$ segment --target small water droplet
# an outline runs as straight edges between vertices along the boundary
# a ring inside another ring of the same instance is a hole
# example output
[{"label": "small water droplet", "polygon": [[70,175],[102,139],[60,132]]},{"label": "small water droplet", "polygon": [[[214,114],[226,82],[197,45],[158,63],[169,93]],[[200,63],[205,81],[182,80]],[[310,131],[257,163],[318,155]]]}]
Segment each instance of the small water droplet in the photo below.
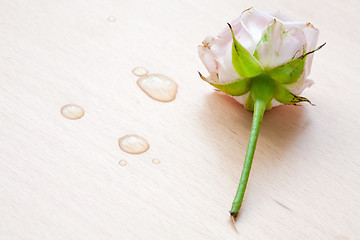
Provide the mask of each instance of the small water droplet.
[{"label": "small water droplet", "polygon": [[127,165],[127,161],[125,160],[120,160],[119,163],[120,166],[126,166]]},{"label": "small water droplet", "polygon": [[136,135],[127,135],[120,138],[119,137],[118,143],[120,148],[125,152],[132,154],[139,154],[147,151],[149,148],[150,147],[146,139],[140,136]]},{"label": "small water droplet", "polygon": [[73,104],[67,104],[62,107],[60,111],[61,111],[61,113],[65,118],[73,120],[79,119],[83,117],[85,112],[84,113],[84,109],[80,106]]},{"label": "small water droplet", "polygon": [[173,80],[166,76],[161,74],[151,74],[139,78],[137,82],[138,86],[150,97],[156,100],[164,102],[169,102],[174,100],[176,96],[178,87],[177,83]]},{"label": "small water droplet", "polygon": [[116,20],[117,19],[113,16],[110,16],[106,19],[110,22],[115,22]]},{"label": "small water droplet", "polygon": [[144,68],[141,67],[137,67],[133,69],[132,72],[134,75],[139,76],[144,76],[148,74],[148,70]]},{"label": "small water droplet", "polygon": [[160,164],[160,160],[158,159],[153,159],[152,162],[154,164]]}]

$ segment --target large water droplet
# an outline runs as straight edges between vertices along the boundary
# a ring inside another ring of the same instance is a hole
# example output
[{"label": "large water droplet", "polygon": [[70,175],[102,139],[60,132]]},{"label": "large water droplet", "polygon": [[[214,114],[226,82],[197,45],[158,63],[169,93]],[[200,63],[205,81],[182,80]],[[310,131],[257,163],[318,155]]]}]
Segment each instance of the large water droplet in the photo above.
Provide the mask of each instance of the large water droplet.
[{"label": "large water droplet", "polygon": [[164,75],[160,74],[151,74],[139,78],[137,82],[138,86],[149,96],[154,99],[159,101],[166,102],[172,101],[175,99],[177,92],[178,86],[176,82],[168,77]]},{"label": "large water droplet", "polygon": [[139,76],[144,76],[148,74],[148,70],[144,68],[141,67],[137,67],[133,69],[132,72],[134,75]]},{"label": "large water droplet", "polygon": [[80,106],[73,104],[67,104],[62,107],[60,111],[61,111],[61,113],[65,118],[73,120],[79,119],[83,117],[85,112],[84,113],[84,109]]},{"label": "large water droplet", "polygon": [[132,154],[139,154],[147,151],[149,148],[150,147],[146,139],[140,136],[136,135],[127,135],[120,138],[119,137],[118,143],[120,148],[125,152]]}]

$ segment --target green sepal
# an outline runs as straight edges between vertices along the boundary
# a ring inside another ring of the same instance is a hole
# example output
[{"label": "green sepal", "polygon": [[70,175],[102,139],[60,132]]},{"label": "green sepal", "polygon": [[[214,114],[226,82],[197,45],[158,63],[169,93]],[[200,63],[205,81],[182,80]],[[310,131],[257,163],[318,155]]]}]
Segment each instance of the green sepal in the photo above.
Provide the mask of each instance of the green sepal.
[{"label": "green sepal", "polygon": [[272,69],[266,73],[274,80],[278,83],[283,84],[290,84],[296,82],[296,80],[298,80],[302,73],[304,69],[306,57],[302,58],[298,58]]},{"label": "green sepal", "polygon": [[303,55],[284,64],[270,70],[266,72],[270,77],[278,83],[283,84],[290,84],[296,82],[299,78],[304,70],[305,62],[308,55],[322,48],[326,43],[324,43],[316,49],[303,54]]},{"label": "green sepal", "polygon": [[296,105],[296,103],[303,102],[307,102],[313,105],[310,100],[304,97],[294,95],[288,90],[284,87],[279,85],[276,88],[274,98],[279,102],[288,105]]},{"label": "green sepal", "polygon": [[231,83],[225,84],[216,83],[208,81],[200,72],[198,72],[201,78],[202,79],[208,83],[215,87],[221,91],[232,96],[240,96],[245,94],[250,91],[251,85],[251,80],[250,78],[237,80]]},{"label": "green sepal", "polygon": [[247,98],[246,102],[245,103],[245,109],[249,111],[254,111],[254,100],[251,94],[251,92]]},{"label": "green sepal", "polygon": [[266,105],[265,111],[266,110],[270,110],[272,107],[272,101],[269,101]]},{"label": "green sepal", "polygon": [[240,76],[244,78],[248,78],[256,76],[260,74],[264,71],[262,67],[255,57],[246,50],[236,39],[234,35],[234,33],[230,24],[228,23],[229,28],[230,28],[233,40],[232,49],[232,63],[235,70]]}]

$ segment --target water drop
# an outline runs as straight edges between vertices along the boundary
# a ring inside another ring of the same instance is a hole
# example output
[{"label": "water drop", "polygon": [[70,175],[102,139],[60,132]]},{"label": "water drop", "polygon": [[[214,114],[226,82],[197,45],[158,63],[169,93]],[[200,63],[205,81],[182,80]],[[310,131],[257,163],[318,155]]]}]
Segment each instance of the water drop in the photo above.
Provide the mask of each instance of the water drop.
[{"label": "water drop", "polygon": [[110,22],[115,22],[116,20],[117,19],[113,16],[110,16],[106,19]]},{"label": "water drop", "polygon": [[140,136],[136,135],[127,135],[120,138],[119,137],[118,143],[120,148],[125,152],[132,154],[139,154],[147,151],[149,148],[150,147],[147,141],[147,140]]},{"label": "water drop", "polygon": [[160,164],[160,160],[158,159],[153,159],[152,162],[154,164]]},{"label": "water drop", "polygon": [[156,100],[164,102],[169,102],[174,100],[176,96],[178,87],[177,83],[173,80],[166,76],[161,74],[151,74],[139,78],[137,82],[138,85],[147,95]]},{"label": "water drop", "polygon": [[119,163],[120,166],[126,166],[127,165],[127,161],[125,160],[120,160]]},{"label": "water drop", "polygon": [[133,69],[132,72],[134,75],[139,76],[144,76],[148,74],[148,70],[144,68],[141,67],[137,67]]},{"label": "water drop", "polygon": [[84,109],[80,106],[73,104],[67,104],[62,107],[60,111],[63,116],[68,119],[74,120],[82,118],[84,115]]}]

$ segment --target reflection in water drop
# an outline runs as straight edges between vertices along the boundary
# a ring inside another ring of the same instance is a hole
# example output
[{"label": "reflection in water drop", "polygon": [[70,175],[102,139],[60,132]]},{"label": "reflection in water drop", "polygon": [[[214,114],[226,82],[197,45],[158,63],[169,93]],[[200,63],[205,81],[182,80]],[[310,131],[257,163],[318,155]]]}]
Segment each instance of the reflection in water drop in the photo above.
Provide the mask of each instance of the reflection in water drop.
[{"label": "reflection in water drop", "polygon": [[120,160],[119,163],[120,166],[124,166],[127,165],[127,161],[125,160]]},{"label": "reflection in water drop", "polygon": [[173,80],[166,76],[161,74],[151,74],[139,78],[137,82],[138,85],[147,95],[156,100],[164,102],[169,102],[174,100],[176,96],[178,87],[177,83]]},{"label": "reflection in water drop", "polygon": [[80,106],[73,104],[66,104],[68,105],[64,105],[61,109],[61,113],[65,118],[73,120],[79,119],[84,116],[84,109]]},{"label": "reflection in water drop", "polygon": [[160,164],[160,160],[158,159],[153,159],[152,162],[154,164]]},{"label": "reflection in water drop", "polygon": [[133,69],[132,72],[134,75],[139,76],[144,76],[148,74],[148,70],[144,68],[141,67],[137,67]]},{"label": "reflection in water drop", "polygon": [[120,138],[119,137],[118,143],[120,148],[125,152],[132,154],[139,154],[147,151],[149,148],[150,147],[146,139],[137,135],[127,135]]},{"label": "reflection in water drop", "polygon": [[107,20],[110,22],[115,22],[116,20],[117,19],[113,16],[109,16]]}]

